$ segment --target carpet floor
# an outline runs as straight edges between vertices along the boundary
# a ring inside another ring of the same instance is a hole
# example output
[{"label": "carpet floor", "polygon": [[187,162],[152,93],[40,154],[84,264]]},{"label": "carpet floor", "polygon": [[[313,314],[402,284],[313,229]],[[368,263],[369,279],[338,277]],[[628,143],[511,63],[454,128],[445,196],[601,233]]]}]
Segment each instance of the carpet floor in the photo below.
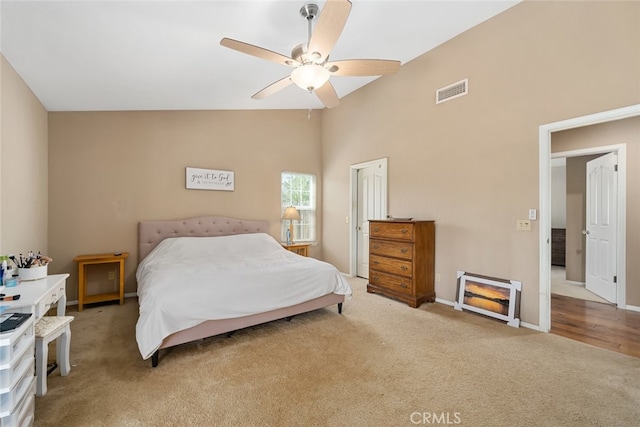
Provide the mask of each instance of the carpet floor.
[{"label": "carpet floor", "polygon": [[585,300],[610,304],[610,302],[603,298],[586,289],[585,284],[583,283],[567,281],[566,279],[565,268],[556,266],[551,266],[551,293]]},{"label": "carpet floor", "polygon": [[36,399],[35,426],[322,426],[403,426],[437,424],[453,424],[476,426],[635,426],[640,418],[640,360],[554,335],[507,326],[502,322],[433,302],[416,309],[384,297],[366,293],[366,280],[350,279],[355,295],[345,303],[342,316],[333,307],[238,331],[231,337],[219,336],[161,351],[159,367],[154,368],[140,357],[135,340],[138,300],[129,298],[124,305],[92,306],[79,313],[72,309],[71,374],[63,378],[56,369],[48,378],[48,394]]}]

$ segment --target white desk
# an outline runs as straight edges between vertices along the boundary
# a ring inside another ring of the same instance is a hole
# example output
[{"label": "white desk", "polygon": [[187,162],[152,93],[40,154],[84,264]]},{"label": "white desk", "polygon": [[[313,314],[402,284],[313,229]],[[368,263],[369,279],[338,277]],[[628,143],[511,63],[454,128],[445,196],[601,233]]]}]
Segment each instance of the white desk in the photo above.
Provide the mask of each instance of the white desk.
[{"label": "white desk", "polygon": [[57,302],[57,316],[64,316],[66,309],[66,280],[70,275],[66,274],[50,275],[42,279],[31,281],[21,281],[20,284],[14,287],[2,287],[2,292],[7,296],[20,295],[20,299],[13,301],[0,301],[0,306],[4,307],[6,312],[12,312],[33,313],[34,317],[34,324],[39,319]]}]

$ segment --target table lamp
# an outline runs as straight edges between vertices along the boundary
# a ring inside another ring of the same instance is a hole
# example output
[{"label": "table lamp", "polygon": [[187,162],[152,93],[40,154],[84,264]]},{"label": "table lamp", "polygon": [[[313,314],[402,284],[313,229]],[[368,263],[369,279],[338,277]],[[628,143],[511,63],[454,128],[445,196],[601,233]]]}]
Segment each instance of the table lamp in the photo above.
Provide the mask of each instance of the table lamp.
[{"label": "table lamp", "polygon": [[290,206],[285,209],[284,215],[283,213],[282,219],[288,220],[290,221],[289,228],[289,239],[291,241],[286,243],[294,243],[293,220],[300,220],[301,218],[299,212],[294,206]]}]

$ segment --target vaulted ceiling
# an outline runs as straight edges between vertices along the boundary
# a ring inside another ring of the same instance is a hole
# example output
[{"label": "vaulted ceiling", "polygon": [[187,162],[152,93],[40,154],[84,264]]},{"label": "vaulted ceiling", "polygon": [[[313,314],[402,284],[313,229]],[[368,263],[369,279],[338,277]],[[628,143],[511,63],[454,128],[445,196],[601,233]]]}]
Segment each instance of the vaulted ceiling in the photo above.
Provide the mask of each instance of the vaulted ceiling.
[{"label": "vaulted ceiling", "polygon": [[[252,95],[273,82],[288,75],[290,68],[222,47],[219,43],[223,37],[233,38],[289,56],[293,47],[307,41],[307,23],[298,10],[311,0],[196,1],[41,1],[3,0],[0,4],[0,48],[5,57],[49,111],[171,110],[222,109],[295,109],[324,108],[317,97],[293,85],[263,100],[250,99]],[[474,26],[517,4],[520,0],[500,1],[473,0],[461,1],[437,1],[353,0],[351,12],[343,31],[331,54],[331,59],[395,59],[404,64]],[[334,77],[330,78],[340,98],[365,85],[377,77]],[[313,1],[322,9],[324,1]]]}]

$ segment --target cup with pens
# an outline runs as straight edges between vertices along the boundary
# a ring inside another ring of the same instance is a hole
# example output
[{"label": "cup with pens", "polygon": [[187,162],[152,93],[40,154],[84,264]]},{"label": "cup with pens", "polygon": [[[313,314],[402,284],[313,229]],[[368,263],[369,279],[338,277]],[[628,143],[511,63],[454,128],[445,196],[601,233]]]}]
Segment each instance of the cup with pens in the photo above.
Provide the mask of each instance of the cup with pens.
[{"label": "cup with pens", "polygon": [[33,252],[28,252],[26,256],[20,254],[18,258],[14,255],[8,256],[18,269],[18,277],[24,281],[36,280],[44,278],[47,276],[48,264],[53,261],[50,257],[43,255],[39,252],[36,254]]}]

